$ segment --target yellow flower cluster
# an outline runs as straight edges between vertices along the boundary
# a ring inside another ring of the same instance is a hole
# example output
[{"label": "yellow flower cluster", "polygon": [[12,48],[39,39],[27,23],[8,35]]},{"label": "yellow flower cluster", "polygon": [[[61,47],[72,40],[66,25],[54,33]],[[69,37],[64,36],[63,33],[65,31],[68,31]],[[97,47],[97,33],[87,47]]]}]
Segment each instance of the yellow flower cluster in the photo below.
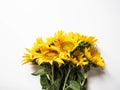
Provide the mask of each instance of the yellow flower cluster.
[{"label": "yellow flower cluster", "polygon": [[67,34],[62,31],[57,31],[59,32],[55,33],[53,37],[49,37],[45,40],[47,41],[43,41],[41,37],[36,39],[36,41],[31,49],[26,48],[26,49],[28,52],[29,53],[25,53],[23,57],[24,58],[23,63],[24,64],[29,62],[33,62],[34,61],[39,65],[43,63],[50,63],[52,66],[53,62],[57,62],[59,66],[63,65],[65,62],[66,61],[71,62],[76,65],[81,67],[89,64],[92,63],[97,66],[102,68],[104,67],[104,63],[102,58],[101,57],[99,52],[95,47],[96,40],[95,37],[91,36],[79,35],[81,34],[77,33],[70,32]]}]

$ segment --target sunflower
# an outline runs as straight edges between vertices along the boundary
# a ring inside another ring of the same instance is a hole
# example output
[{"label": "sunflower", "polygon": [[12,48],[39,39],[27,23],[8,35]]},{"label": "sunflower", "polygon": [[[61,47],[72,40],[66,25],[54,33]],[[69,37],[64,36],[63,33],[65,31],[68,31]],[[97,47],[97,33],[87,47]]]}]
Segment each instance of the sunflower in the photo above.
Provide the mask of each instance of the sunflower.
[{"label": "sunflower", "polygon": [[25,53],[23,56],[24,60],[22,60],[22,63],[25,64],[29,62],[32,62],[33,58],[33,56],[34,55]]},{"label": "sunflower", "polygon": [[80,35],[79,37],[79,41],[84,42],[86,42],[90,44],[90,45],[94,45],[96,43],[97,39],[95,37],[91,36]]},{"label": "sunflower", "polygon": [[54,34],[54,38],[57,40],[65,39],[64,38],[65,34],[64,31],[60,30],[58,32]]},{"label": "sunflower", "polygon": [[26,48],[26,50],[30,53],[34,55],[36,53],[40,53],[40,48],[45,45],[45,44],[42,39],[41,37],[39,38],[37,38],[36,41],[31,49]]},{"label": "sunflower", "polygon": [[29,53],[25,53],[23,56],[24,60],[21,62],[24,64],[30,62],[32,62],[36,57],[34,56],[38,53],[40,53],[40,47],[42,46],[43,42],[42,38],[40,37],[41,38],[37,38],[36,41],[31,49],[26,48],[26,51]]},{"label": "sunflower", "polygon": [[85,56],[84,58],[84,53],[79,51],[80,50],[76,50],[73,54],[73,56],[75,59],[76,60],[72,61],[74,63],[78,66],[82,66],[80,67],[87,65],[88,64],[88,60],[86,60]]},{"label": "sunflower", "polygon": [[59,56],[59,52],[57,48],[53,46],[52,47],[48,47],[44,46],[41,48],[41,53],[40,54],[36,54],[35,58],[36,57],[37,58],[36,61],[39,65],[43,63],[50,63],[52,66],[53,62],[57,62],[60,67],[64,62],[63,61]]},{"label": "sunflower", "polygon": [[104,63],[103,59],[100,55],[100,54],[96,48],[92,47],[93,48],[85,48],[85,56],[92,62],[101,68],[104,68]]},{"label": "sunflower", "polygon": [[65,36],[64,35],[64,39],[61,41],[62,42],[58,44],[60,45],[57,44],[59,47],[61,51],[62,52],[63,52],[69,56],[71,51],[73,51],[78,45],[78,38],[76,36],[78,35],[72,32],[71,32],[69,33]]},{"label": "sunflower", "polygon": [[37,38],[36,41],[33,46],[31,50],[31,52],[41,53],[40,52],[40,48],[45,45],[45,44],[42,39],[41,37],[39,38]]},{"label": "sunflower", "polygon": [[29,62],[32,62],[35,58],[36,50],[32,49],[34,48],[30,49],[26,48],[26,51],[29,53],[25,53],[23,56],[24,60],[22,60],[22,63],[25,64]]},{"label": "sunflower", "polygon": [[61,30],[59,31],[58,32],[54,34],[54,37],[50,37],[46,38],[46,43],[49,45],[56,45],[56,46],[60,45],[60,44],[64,39],[65,33]]}]

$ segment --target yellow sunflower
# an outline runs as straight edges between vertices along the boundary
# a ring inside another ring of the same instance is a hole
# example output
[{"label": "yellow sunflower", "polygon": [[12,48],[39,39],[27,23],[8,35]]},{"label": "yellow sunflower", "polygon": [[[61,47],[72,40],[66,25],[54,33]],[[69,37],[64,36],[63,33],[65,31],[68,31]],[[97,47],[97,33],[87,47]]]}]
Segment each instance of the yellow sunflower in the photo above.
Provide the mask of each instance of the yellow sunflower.
[{"label": "yellow sunflower", "polygon": [[63,41],[65,34],[61,29],[59,32],[58,30],[58,32],[54,34],[54,37],[50,37],[46,38],[46,42],[47,41],[46,43],[49,45],[57,45],[55,46],[61,45],[59,44]]},{"label": "yellow sunflower", "polygon": [[31,61],[35,59],[35,55],[38,53],[40,53],[40,47],[42,46],[43,42],[42,38],[40,37],[41,38],[37,38],[36,41],[31,49],[26,48],[26,51],[29,53],[25,53],[23,56],[24,60],[21,62],[24,64],[29,62],[33,62]]},{"label": "yellow sunflower", "polygon": [[41,53],[40,54],[36,54],[35,58],[36,57],[37,58],[36,61],[39,65],[45,62],[46,63],[50,63],[52,65],[54,61],[58,63],[59,67],[60,66],[64,63],[63,61],[59,56],[59,52],[57,48],[53,46],[52,47],[48,47],[44,46],[41,48]]},{"label": "yellow sunflower", "polygon": [[83,42],[87,42],[92,45],[94,45],[96,43],[97,39],[95,37],[91,36],[80,35],[79,39],[82,43],[83,40]]},{"label": "yellow sunflower", "polygon": [[100,55],[100,54],[96,48],[92,47],[93,48],[85,48],[85,56],[91,61],[98,66],[102,68],[104,68],[104,63],[103,59]]},{"label": "yellow sunflower", "polygon": [[36,41],[31,49],[26,48],[27,51],[32,54],[39,53],[40,53],[40,48],[45,45],[41,37],[39,38],[37,38]]},{"label": "yellow sunflower", "polygon": [[31,50],[31,52],[38,52],[36,53],[40,52],[40,48],[44,45],[45,45],[45,44],[42,39],[41,37],[39,38],[37,38],[36,41],[33,46]]},{"label": "yellow sunflower", "polygon": [[23,56],[24,60],[22,60],[22,63],[25,64],[29,62],[32,62],[33,58],[33,56],[34,55],[25,53]]},{"label": "yellow sunflower", "polygon": [[[26,51],[29,53],[25,53],[23,56],[24,60],[22,60],[22,63],[25,64],[29,62],[32,62],[35,58],[36,53],[37,55],[36,50],[36,49],[34,50],[33,48],[31,49],[26,48]],[[37,49],[37,50],[38,50],[39,49]]]},{"label": "yellow sunflower", "polygon": [[65,34],[64,31],[60,30],[58,32],[54,34],[54,38],[57,40],[59,40],[63,39]]},{"label": "yellow sunflower", "polygon": [[59,42],[60,46],[59,44],[60,47],[59,47],[61,51],[62,52],[66,53],[68,56],[72,50],[73,51],[76,47],[77,45],[78,47],[78,38],[76,36],[78,35],[72,32],[71,32],[69,33],[65,36],[64,37],[63,42],[62,40],[60,44]]},{"label": "yellow sunflower", "polygon": [[[76,60],[72,61],[74,63],[74,61],[77,66],[81,66],[81,67],[84,66],[88,64],[88,62],[84,56],[84,53],[83,52],[81,52],[78,50],[74,52],[73,56]],[[76,62],[75,61],[76,61]]]}]

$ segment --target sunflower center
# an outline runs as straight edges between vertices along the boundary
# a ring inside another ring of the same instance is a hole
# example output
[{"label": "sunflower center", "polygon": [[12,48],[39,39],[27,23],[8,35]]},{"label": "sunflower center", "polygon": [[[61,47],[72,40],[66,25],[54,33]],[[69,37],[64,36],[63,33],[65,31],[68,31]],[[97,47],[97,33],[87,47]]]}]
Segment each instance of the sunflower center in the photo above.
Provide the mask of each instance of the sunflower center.
[{"label": "sunflower center", "polygon": [[71,42],[64,42],[61,47],[63,49],[61,50],[67,51],[72,50],[74,46],[75,45]]},{"label": "sunflower center", "polygon": [[55,57],[58,56],[58,53],[54,51],[50,51],[52,52],[49,52],[44,55],[47,60],[51,60]]}]

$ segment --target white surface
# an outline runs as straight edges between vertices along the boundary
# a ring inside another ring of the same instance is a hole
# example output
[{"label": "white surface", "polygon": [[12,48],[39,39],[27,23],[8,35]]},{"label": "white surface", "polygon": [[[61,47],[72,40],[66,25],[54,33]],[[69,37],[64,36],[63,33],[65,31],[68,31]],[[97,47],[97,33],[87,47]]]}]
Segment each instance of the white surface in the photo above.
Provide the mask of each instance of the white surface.
[{"label": "white surface", "polygon": [[103,74],[100,74],[95,71],[93,76],[90,71],[90,75],[89,80],[88,90],[120,90],[120,59],[119,55],[120,51],[120,40],[119,42],[120,34],[120,0],[0,0],[0,90],[40,90],[39,79],[39,77],[35,77],[30,74],[33,72],[32,68],[29,64],[22,66],[21,64],[22,56],[25,51],[26,46],[27,47],[31,47],[36,38],[40,36],[44,37],[53,35],[53,33],[59,29],[63,29],[66,32],[73,31],[88,35],[93,35],[97,37],[99,41],[98,40],[98,45],[105,60],[106,66]]}]

